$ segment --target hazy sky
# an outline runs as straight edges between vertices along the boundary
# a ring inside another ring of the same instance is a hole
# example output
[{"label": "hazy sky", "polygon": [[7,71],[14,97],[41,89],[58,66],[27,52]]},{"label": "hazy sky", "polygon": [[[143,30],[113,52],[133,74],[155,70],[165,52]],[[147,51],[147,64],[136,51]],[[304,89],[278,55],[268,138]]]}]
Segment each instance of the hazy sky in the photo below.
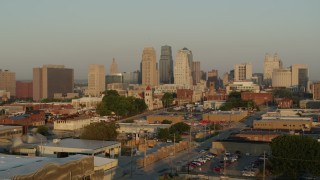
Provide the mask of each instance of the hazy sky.
[{"label": "hazy sky", "polygon": [[62,64],[75,70],[75,79],[87,79],[88,64],[104,64],[108,73],[112,58],[115,57],[120,71],[131,71],[138,70],[141,59],[141,54],[144,47],[152,46],[156,49],[158,61],[160,56],[160,48],[163,44],[172,46],[174,60],[177,50],[186,47],[193,51],[194,59],[200,61],[202,70],[218,69],[220,77],[224,72],[231,70],[236,63],[252,62],[253,66],[253,72],[262,72],[264,55],[268,52],[273,54],[277,52],[286,66],[296,63],[307,63],[310,69],[309,73],[312,80],[320,80],[320,0],[299,1],[291,0],[270,0],[266,1],[248,0],[223,0],[219,1],[209,0],[163,0],[159,1],[145,0],[90,1],[86,0],[40,0],[36,1],[30,0],[2,0],[0,4],[0,69],[9,69],[16,72],[17,79],[32,79],[32,68],[41,66],[45,64]]}]

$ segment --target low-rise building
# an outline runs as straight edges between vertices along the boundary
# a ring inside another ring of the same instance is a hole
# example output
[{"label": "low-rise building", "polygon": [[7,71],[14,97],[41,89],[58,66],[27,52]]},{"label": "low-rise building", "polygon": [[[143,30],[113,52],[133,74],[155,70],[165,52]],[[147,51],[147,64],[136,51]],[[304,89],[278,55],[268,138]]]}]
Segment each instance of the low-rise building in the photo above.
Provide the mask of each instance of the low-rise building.
[{"label": "low-rise building", "polygon": [[18,137],[22,136],[23,132],[23,127],[21,126],[12,126],[0,125],[0,139],[10,139],[14,137]]},{"label": "low-rise building", "polygon": [[151,115],[147,116],[147,120],[149,124],[161,124],[164,120],[168,120],[172,122],[172,124],[179,123],[177,122],[182,122],[184,118],[182,115],[175,114],[171,114],[163,113],[164,114],[159,114]]},{"label": "low-rise building", "polygon": [[82,97],[84,98],[74,99],[72,100],[72,104],[74,108],[78,109],[82,107],[90,108],[94,108],[101,102],[103,97]]},{"label": "low-rise building", "polygon": [[234,82],[230,83],[227,85],[226,86],[226,93],[229,94],[231,93],[229,92],[237,92],[248,91],[256,93],[259,93],[260,91],[260,86],[250,81],[243,81],[239,82]]},{"label": "low-rise building", "polygon": [[273,98],[272,93],[261,93],[245,92],[241,92],[241,99],[246,101],[251,100],[253,100],[256,104],[257,105],[266,105],[266,103],[271,102]]},{"label": "low-rise building", "polygon": [[22,126],[27,129],[29,125],[30,126],[40,126],[45,125],[45,113],[40,111],[41,112],[39,112],[32,114],[26,114],[10,116],[7,116],[0,119],[0,124],[5,125],[17,125]]},{"label": "low-rise building", "polygon": [[247,111],[211,111],[211,112],[204,114],[203,115],[203,120],[212,121],[216,123],[229,122],[238,122],[242,120],[246,117],[247,117],[248,113]]},{"label": "low-rise building", "polygon": [[203,104],[204,109],[221,109],[219,108],[227,102],[224,100],[206,100],[208,101],[204,101]]},{"label": "low-rise building", "polygon": [[293,100],[288,98],[280,98],[282,99],[277,99],[275,100],[278,105],[278,108],[285,109],[289,109],[291,108],[293,104]]},{"label": "low-rise building", "polygon": [[307,109],[320,109],[320,100],[302,100],[299,102],[300,108]]},{"label": "low-rise building", "polygon": [[95,156],[110,157],[112,158],[120,156],[121,150],[121,144],[120,142],[112,141],[101,141],[95,140],[73,139],[62,139],[60,140],[55,140],[44,145],[39,145],[38,147],[39,151],[42,156],[55,157],[68,157],[69,155],[78,154],[90,155]]},{"label": "low-rise building", "polygon": [[253,128],[256,129],[260,129],[279,130],[287,130],[291,131],[295,130],[302,131],[310,131],[310,130],[312,126],[312,119],[309,118],[309,120],[302,120],[284,119],[266,120],[254,120],[253,123]]},{"label": "low-rise building", "polygon": [[32,157],[26,156],[20,156],[8,155],[0,154],[2,164],[0,168],[0,175],[1,179],[17,179],[21,180],[38,179],[113,179],[112,174],[115,174],[114,170],[117,166],[117,159],[111,159],[98,157],[81,155],[74,155],[69,157],[63,158]]},{"label": "low-rise building", "polygon": [[81,116],[79,117],[75,117],[64,119],[55,120],[54,123],[54,130],[60,130],[73,131],[78,130],[83,128],[91,123],[92,123],[92,118],[88,116]]},{"label": "low-rise building", "polygon": [[118,130],[118,132],[123,133],[156,133],[160,130],[158,129],[167,128],[168,128],[172,125],[170,124],[159,124],[137,123],[118,123],[120,127]]}]

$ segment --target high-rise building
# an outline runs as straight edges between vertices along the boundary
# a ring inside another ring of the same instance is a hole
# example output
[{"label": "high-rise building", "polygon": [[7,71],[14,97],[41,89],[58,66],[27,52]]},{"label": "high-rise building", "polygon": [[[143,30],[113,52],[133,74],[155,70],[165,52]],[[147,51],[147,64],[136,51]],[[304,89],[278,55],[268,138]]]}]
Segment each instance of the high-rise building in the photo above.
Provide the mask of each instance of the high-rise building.
[{"label": "high-rise building", "polygon": [[235,65],[234,74],[234,81],[243,81],[250,80],[251,82],[252,76],[252,65],[251,63],[247,63],[245,64],[237,64]]},{"label": "high-rise building", "polygon": [[316,82],[312,84],[311,87],[311,91],[313,95],[313,99],[316,100],[320,100],[320,82]]},{"label": "high-rise building", "polygon": [[200,62],[198,61],[193,61],[192,64],[193,62],[192,69],[193,67],[192,73],[193,71],[192,77],[193,75],[193,84],[195,85],[200,82],[201,73],[200,70]]},{"label": "high-rise building", "polygon": [[201,70],[200,74],[201,74],[200,78],[201,77],[200,79],[204,81],[207,81],[207,73],[206,72]]},{"label": "high-rise building", "polygon": [[33,68],[33,100],[38,101],[45,98],[52,98],[54,97],[54,93],[60,93],[64,94],[71,93],[73,92],[74,84],[74,70],[65,68],[64,67],[63,65],[45,65],[41,68]]},{"label": "high-rise building", "polygon": [[261,73],[254,73],[252,76],[252,81],[256,84],[260,85],[261,87],[263,80],[263,74]]},{"label": "high-rise building", "polygon": [[172,51],[171,46],[168,46],[166,45],[161,47],[161,53],[159,63],[159,69],[160,83],[165,84],[169,84],[173,83],[173,64]]},{"label": "high-rise building", "polygon": [[283,64],[280,58],[276,52],[274,55],[275,56],[272,56],[267,53],[266,53],[264,61],[264,71],[263,78],[264,76],[264,81],[267,85],[271,85],[272,75],[274,69],[282,69],[283,65]]},{"label": "high-rise building", "polygon": [[123,83],[132,84],[138,84],[139,82],[139,71],[135,71],[133,72],[124,72],[122,73],[123,79]]},{"label": "high-rise building", "polygon": [[159,84],[158,71],[158,69],[156,59],[156,53],[154,48],[152,47],[148,47],[143,49],[142,59],[141,64],[142,80],[142,84],[144,85],[155,86]]},{"label": "high-rise building", "polygon": [[192,72],[192,52],[186,48],[182,48],[184,49],[179,50],[176,56],[176,59],[174,69],[174,83],[177,84],[184,85],[188,85],[192,86],[193,85]]},{"label": "high-rise building", "polygon": [[306,91],[307,89],[309,79],[309,75],[308,68],[306,64],[294,64],[291,66],[292,78],[292,86],[298,86],[302,91]]},{"label": "high-rise building", "polygon": [[210,84],[213,84],[215,90],[216,89],[219,87],[218,76],[218,70],[212,69],[210,72],[209,70],[207,74],[208,76],[207,83],[207,87],[211,88],[210,87]]},{"label": "high-rise building", "polygon": [[112,64],[110,66],[110,74],[112,75],[113,74],[117,74],[118,72],[118,66],[115,60],[115,58],[113,58]]},{"label": "high-rise building", "polygon": [[223,76],[223,86],[227,86],[225,85],[229,84],[229,73],[227,72],[225,72]]},{"label": "high-rise building", "polygon": [[0,68],[0,90],[4,90],[8,92],[10,92],[10,96],[16,96],[16,75],[15,73],[8,70],[1,70]]},{"label": "high-rise building", "polygon": [[30,82],[17,81],[16,84],[16,98],[32,98],[33,96],[33,84],[34,83]]},{"label": "high-rise building", "polygon": [[292,77],[291,70],[289,69],[285,69],[281,68],[283,69],[274,69],[272,75],[272,87],[277,88],[286,88],[290,87],[292,83],[291,82],[291,75]]},{"label": "high-rise building", "polygon": [[106,85],[105,82],[105,69],[104,65],[92,64],[89,66],[88,77],[88,88],[86,92],[86,95],[97,97],[101,96],[102,92],[106,91],[105,90]]}]

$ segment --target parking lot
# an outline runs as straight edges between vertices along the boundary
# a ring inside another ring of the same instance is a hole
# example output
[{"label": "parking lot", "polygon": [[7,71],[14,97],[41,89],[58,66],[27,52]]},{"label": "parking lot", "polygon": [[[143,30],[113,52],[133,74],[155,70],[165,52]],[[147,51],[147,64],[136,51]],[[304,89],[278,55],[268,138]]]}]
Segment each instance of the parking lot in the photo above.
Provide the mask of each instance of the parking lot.
[{"label": "parking lot", "polygon": [[[199,158],[194,158],[193,161],[196,162],[198,161],[198,166],[197,163],[193,163],[192,166],[193,167],[192,172],[196,173],[203,174],[210,176],[217,176],[225,174],[225,175],[232,176],[254,177],[255,176],[259,173],[259,169],[263,167],[263,156],[262,158],[261,156],[259,161],[259,156],[254,156],[250,154],[238,152],[237,153],[233,152],[227,152],[229,153],[219,155],[212,158],[204,163],[201,163],[201,158],[199,161]],[[206,157],[206,155],[211,153],[206,152],[204,153],[199,153],[199,157]],[[225,171],[224,167],[226,167]]]}]

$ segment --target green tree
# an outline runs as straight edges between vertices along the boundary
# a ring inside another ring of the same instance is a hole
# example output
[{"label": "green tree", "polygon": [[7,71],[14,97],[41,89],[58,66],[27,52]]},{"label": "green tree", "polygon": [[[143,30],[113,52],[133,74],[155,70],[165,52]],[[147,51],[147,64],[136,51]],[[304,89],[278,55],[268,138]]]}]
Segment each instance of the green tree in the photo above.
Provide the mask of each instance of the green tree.
[{"label": "green tree", "polygon": [[302,175],[306,173],[311,174],[318,176],[320,175],[320,145],[318,141],[310,137],[306,136],[299,136],[286,135],[282,136],[279,136],[273,139],[270,145],[272,153],[272,157],[270,161],[273,173],[284,177],[288,177],[291,179],[295,179]]},{"label": "green tree", "polygon": [[163,124],[171,124],[173,122],[169,120],[164,120],[160,123]]},{"label": "green tree", "polygon": [[84,130],[80,137],[81,139],[96,140],[106,140],[104,141],[116,140],[118,134],[117,129],[120,127],[114,122],[108,122],[100,121],[102,122],[97,122],[89,124],[90,125],[85,126]]},{"label": "green tree", "polygon": [[187,124],[183,122],[178,122],[180,123],[177,123],[173,125],[169,128],[169,130],[171,134],[175,133],[182,134],[182,133],[190,130],[190,126]]},{"label": "green tree", "polygon": [[168,106],[172,105],[174,98],[173,99],[173,94],[171,93],[166,92],[162,97],[162,103],[163,107],[170,107]]},{"label": "green tree", "polygon": [[44,126],[39,126],[37,129],[37,133],[41,134],[45,136],[48,136],[49,135],[49,131],[48,127]]},{"label": "green tree", "polygon": [[96,110],[99,115],[103,116],[107,115],[111,115],[113,112],[117,115],[122,116],[129,116],[144,112],[147,108],[147,106],[144,101],[145,100],[135,98],[133,97],[127,97],[121,96],[117,93],[118,92],[113,90],[109,90],[104,92],[105,95],[101,103],[97,105],[97,109]]},{"label": "green tree", "polygon": [[290,100],[293,96],[293,93],[287,89],[276,89],[272,91],[273,97],[276,98],[290,98]]},{"label": "green tree", "polygon": [[161,140],[161,141],[165,141],[170,138],[170,133],[168,128],[160,128],[157,134],[157,138]]}]

